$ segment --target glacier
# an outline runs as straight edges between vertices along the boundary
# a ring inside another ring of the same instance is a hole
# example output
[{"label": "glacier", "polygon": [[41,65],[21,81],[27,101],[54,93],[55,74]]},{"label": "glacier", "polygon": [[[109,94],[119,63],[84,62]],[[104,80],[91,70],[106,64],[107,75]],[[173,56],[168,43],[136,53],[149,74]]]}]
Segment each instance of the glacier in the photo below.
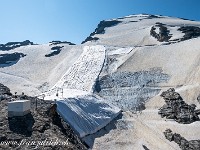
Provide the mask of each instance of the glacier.
[{"label": "glacier", "polygon": [[121,110],[117,107],[107,102],[102,98],[94,94],[93,94],[96,81],[103,67],[105,59],[105,50],[106,50],[104,46],[96,45],[98,46],[85,46],[83,52],[76,62],[72,65],[59,81],[55,84],[51,90],[47,92],[42,94],[43,98],[46,100],[56,100],[57,108],[58,112],[66,122],[68,122],[75,131],[81,138],[87,135],[92,134],[104,127],[116,117],[120,114]]}]

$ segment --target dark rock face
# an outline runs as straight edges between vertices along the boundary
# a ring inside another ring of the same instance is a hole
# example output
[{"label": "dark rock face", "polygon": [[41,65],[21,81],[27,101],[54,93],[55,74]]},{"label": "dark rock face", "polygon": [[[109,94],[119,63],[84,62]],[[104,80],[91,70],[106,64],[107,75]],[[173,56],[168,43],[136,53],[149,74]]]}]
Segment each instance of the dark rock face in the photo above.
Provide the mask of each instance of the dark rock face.
[{"label": "dark rock face", "polygon": [[105,28],[106,28],[110,27],[115,26],[120,23],[122,22],[117,20],[105,21],[104,20],[102,21],[97,25],[99,26],[95,29],[95,33],[93,34],[101,34],[105,33]]},{"label": "dark rock face", "polygon": [[197,100],[200,104],[200,94],[197,98]]},{"label": "dark rock face", "polygon": [[149,149],[144,145],[142,145],[144,149],[145,150],[151,150]]},{"label": "dark rock face", "polygon": [[50,44],[48,45],[53,45],[64,44],[73,45],[77,45],[75,44],[70,42],[64,41],[53,41],[49,42]]},{"label": "dark rock face", "polygon": [[15,52],[17,53],[5,54],[1,54],[0,57],[0,67],[5,67],[13,65],[17,63],[20,59],[21,58],[26,56],[26,55],[22,53],[19,53]]},{"label": "dark rock face", "polygon": [[[21,150],[29,149],[31,150],[35,148],[38,150],[60,150],[64,149],[75,150],[86,150],[87,148],[74,132],[68,123],[64,122],[57,112],[55,105],[52,101],[46,101],[32,97],[26,96],[26,100],[27,99],[31,101],[31,113],[28,114],[22,117],[15,117],[7,118],[7,102],[17,99],[21,99],[22,95],[10,95],[4,94],[4,99],[0,101],[0,144],[0,149],[9,149],[16,150],[23,149]],[[40,143],[45,141],[45,144]],[[11,144],[5,144],[9,142]],[[38,105],[36,109],[36,104]],[[37,99],[37,103],[36,102]]]},{"label": "dark rock face", "polygon": [[[158,18],[162,18],[162,16],[150,15],[144,19],[151,19]],[[147,15],[147,14],[146,13],[146,15]]]},{"label": "dark rock face", "polygon": [[92,37],[92,35],[91,35],[85,39],[81,44],[83,44],[89,41],[96,41],[100,39],[97,37]]},{"label": "dark rock face", "polygon": [[4,85],[0,83],[0,95],[6,94],[9,95],[13,95],[10,93],[10,89],[6,86],[4,86]]},{"label": "dark rock face", "polygon": [[51,54],[46,54],[45,57],[49,57],[54,56],[59,54],[64,46],[55,46],[50,49],[54,52],[49,53]]},{"label": "dark rock face", "polygon": [[9,42],[5,44],[0,44],[0,50],[5,51],[9,50],[22,46],[30,45],[34,45],[34,43],[29,41],[30,40],[25,40],[27,41],[19,42]]},{"label": "dark rock face", "polygon": [[[159,18],[164,18],[160,15],[154,15],[143,13],[140,15],[145,15],[145,18],[141,19],[139,19],[140,21],[144,19],[148,19]],[[135,15],[137,16],[133,16],[134,14],[130,16],[120,17],[116,19],[120,19],[131,18],[136,18],[139,16]],[[137,21],[136,20],[136,22],[137,22]]]},{"label": "dark rock face", "polygon": [[30,113],[26,115],[21,117],[12,117],[8,118],[9,128],[12,132],[14,132],[18,134],[22,134],[26,136],[31,136],[32,134],[32,126],[34,125],[35,121],[32,114]]},{"label": "dark rock face", "polygon": [[154,15],[149,15],[147,19],[160,18],[162,17]]},{"label": "dark rock face", "polygon": [[[145,109],[145,102],[150,98],[156,95],[160,92],[161,88],[155,88],[157,84],[168,81],[169,77],[167,74],[162,73],[162,70],[159,68],[152,68],[152,69],[148,71],[130,72],[118,72],[107,75],[102,77],[97,80],[95,88],[95,92],[106,100],[120,108],[125,111],[128,110],[133,112],[137,111],[141,111]],[[154,88],[150,87],[153,86]]]},{"label": "dark rock face", "polygon": [[175,133],[173,133],[171,129],[166,129],[164,133],[165,136],[167,140],[171,141],[169,142],[173,141],[178,144],[181,149],[184,150],[199,150],[200,148],[200,140],[193,140],[189,141],[187,140],[179,134]]},{"label": "dark rock face", "polygon": [[200,37],[200,28],[199,27],[191,26],[182,26],[184,27],[180,27],[178,30],[185,34],[183,37],[183,38],[179,39],[182,41],[194,38]]},{"label": "dark rock face", "polygon": [[[199,27],[191,26],[183,26],[178,29],[178,31],[180,31],[185,34],[182,38],[171,40],[169,39],[173,36],[169,34],[171,33],[170,32],[167,28],[166,25],[159,22],[157,22],[155,26],[152,27],[150,31],[150,35],[154,37],[160,42],[169,42],[164,45],[169,44],[170,44],[183,41],[188,40],[194,38],[200,37],[200,29]],[[156,27],[159,27],[159,33],[156,33],[155,31]],[[169,25],[167,26],[174,27],[173,25]]]},{"label": "dark rock face", "polygon": [[[168,42],[169,40],[172,36],[169,34],[171,32],[167,29],[168,28],[164,26],[164,24],[157,22],[155,26],[152,27],[150,31],[150,35],[157,39],[159,42]],[[156,29],[155,27],[157,27],[159,27],[159,33],[156,33],[155,30]]]},{"label": "dark rock face", "polygon": [[179,93],[175,92],[175,89],[171,88],[166,91],[165,91],[159,96],[163,97],[166,103],[165,105],[161,107],[158,113],[160,114],[162,118],[165,117],[168,119],[173,119],[179,123],[186,124],[187,124],[191,123],[195,121],[199,121],[199,119],[198,115],[200,114],[198,109],[197,111],[196,109],[196,105],[193,104],[189,105],[185,103]]},{"label": "dark rock face", "polygon": [[116,25],[122,22],[117,20],[106,21],[105,20],[101,21],[98,25],[98,26],[93,33],[91,33],[89,37],[88,37],[80,44],[86,43],[88,41],[93,41],[94,40],[95,41],[99,39],[100,38],[95,37],[91,37],[94,36],[96,34],[101,34],[105,33],[105,28],[111,27]]}]

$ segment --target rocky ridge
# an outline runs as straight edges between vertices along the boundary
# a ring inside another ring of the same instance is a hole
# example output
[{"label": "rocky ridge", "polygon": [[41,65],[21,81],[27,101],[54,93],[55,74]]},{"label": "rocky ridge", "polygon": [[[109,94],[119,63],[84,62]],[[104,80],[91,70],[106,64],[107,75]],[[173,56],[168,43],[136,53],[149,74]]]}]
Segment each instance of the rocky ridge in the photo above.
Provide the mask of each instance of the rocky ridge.
[{"label": "rocky ridge", "polygon": [[[1,97],[0,106],[0,111],[1,115],[0,120],[0,133],[1,131],[0,140],[0,149],[16,150],[20,149],[23,150],[28,149],[49,150],[60,150],[64,149],[79,150],[83,150],[88,149],[81,141],[71,128],[67,123],[63,121],[57,113],[55,104],[51,101],[46,101],[25,95],[22,93],[21,95],[17,95],[17,93],[14,95],[11,94],[9,88],[0,84]],[[7,102],[12,101],[17,99],[27,99],[31,101],[31,113],[28,114],[22,117],[17,117],[7,118]]]},{"label": "rocky ridge", "polygon": [[73,45],[77,45],[71,42],[65,41],[52,41],[50,42],[49,43],[50,47],[52,45],[64,44]]},{"label": "rocky ridge", "polygon": [[105,28],[111,27],[116,25],[120,23],[122,21],[114,20],[107,20],[109,21],[104,20],[100,22],[94,32],[91,33],[90,36],[85,39],[81,44],[83,44],[89,41],[96,41],[100,38],[94,37],[92,37],[96,34],[103,34],[105,32]]},{"label": "rocky ridge", "polygon": [[13,65],[17,63],[21,58],[27,56],[25,54],[16,52],[15,53],[7,54],[0,54],[0,68],[3,67],[5,67]]},{"label": "rocky ridge", "polygon": [[9,42],[5,44],[0,44],[0,50],[5,51],[7,51],[21,46],[34,45],[34,43],[29,41],[30,40],[26,40],[22,42]]}]

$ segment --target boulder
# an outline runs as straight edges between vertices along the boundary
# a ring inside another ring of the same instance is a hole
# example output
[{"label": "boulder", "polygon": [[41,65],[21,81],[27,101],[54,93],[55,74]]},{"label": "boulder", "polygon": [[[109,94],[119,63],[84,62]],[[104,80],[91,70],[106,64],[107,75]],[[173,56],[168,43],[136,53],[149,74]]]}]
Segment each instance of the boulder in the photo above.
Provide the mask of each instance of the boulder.
[{"label": "boulder", "polygon": [[171,141],[169,142],[173,141],[178,144],[181,149],[184,150],[199,150],[200,148],[200,140],[193,140],[189,141],[183,137],[179,134],[175,133],[173,133],[171,129],[166,129],[164,132],[164,134],[167,140]]}]

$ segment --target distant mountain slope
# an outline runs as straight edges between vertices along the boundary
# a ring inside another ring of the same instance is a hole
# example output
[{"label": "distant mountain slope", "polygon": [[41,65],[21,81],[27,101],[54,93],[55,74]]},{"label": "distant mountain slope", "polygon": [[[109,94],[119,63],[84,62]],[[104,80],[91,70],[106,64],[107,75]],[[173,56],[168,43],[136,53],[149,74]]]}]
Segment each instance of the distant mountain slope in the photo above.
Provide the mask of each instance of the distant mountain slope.
[{"label": "distant mountain slope", "polygon": [[[104,21],[104,24],[100,23],[97,28],[84,43],[84,45],[93,45],[97,44],[106,46],[106,57],[103,69],[96,83],[96,89],[95,93],[125,111],[123,115],[125,118],[118,122],[120,127],[120,121],[124,121],[123,128],[128,128],[124,130],[117,129],[102,137],[96,139],[94,145],[94,149],[129,149],[133,147],[137,149],[143,149],[142,145],[146,145],[150,149],[179,149],[175,144],[169,142],[163,137],[163,133],[166,128],[173,128],[177,133],[184,134],[185,138],[192,140],[199,140],[200,136],[193,133],[200,130],[199,122],[196,122],[191,125],[186,125],[182,126],[177,124],[172,121],[166,121],[158,116],[158,110],[165,102],[158,96],[162,91],[172,87],[176,89],[187,103],[195,105],[200,108],[197,98],[200,93],[200,46],[200,22],[164,16],[140,14],[142,15],[133,15],[116,19],[108,20],[108,22],[114,21],[114,25],[104,26],[106,21]],[[143,113],[135,118],[130,117],[129,111],[133,112],[143,110]],[[127,136],[137,140],[129,140]],[[104,30],[98,33],[99,28]],[[135,128],[129,128],[131,124]],[[186,129],[189,132],[185,133]],[[160,138],[156,140],[157,136]],[[101,143],[107,143],[104,145]]]},{"label": "distant mountain slope", "polygon": [[[200,22],[158,15],[138,14],[140,15],[132,15],[115,19],[102,21],[90,36],[92,38],[87,38],[83,45],[93,45],[98,44],[106,46],[106,57],[103,69],[96,84],[96,93],[103,97],[114,104],[120,106],[125,110],[137,109],[135,105],[137,102],[146,101],[155,96],[162,90],[169,87],[178,87],[188,101],[194,101],[198,106],[198,102],[194,100],[200,92],[197,90],[200,86],[199,69],[199,64],[200,50],[199,46],[200,42]],[[185,94],[185,90],[192,90],[189,94]]]},{"label": "distant mountain slope", "polygon": [[120,18],[109,20],[102,21],[95,30],[83,43],[91,41],[92,43],[96,43],[104,45],[127,46],[140,46],[168,44],[182,41],[198,37],[200,36],[200,23],[195,21],[185,20],[178,18],[156,15],[141,14],[139,15],[132,15]]},{"label": "distant mountain slope", "polygon": [[0,82],[10,87],[12,92],[18,91],[16,92],[24,92],[33,96],[41,93],[47,90],[55,84],[62,76],[66,71],[74,62],[78,58],[82,51],[82,46],[75,46],[74,44],[66,43],[58,43],[53,42],[53,43],[38,45],[32,45],[22,46],[8,50],[0,51],[0,73],[1,77]]}]

